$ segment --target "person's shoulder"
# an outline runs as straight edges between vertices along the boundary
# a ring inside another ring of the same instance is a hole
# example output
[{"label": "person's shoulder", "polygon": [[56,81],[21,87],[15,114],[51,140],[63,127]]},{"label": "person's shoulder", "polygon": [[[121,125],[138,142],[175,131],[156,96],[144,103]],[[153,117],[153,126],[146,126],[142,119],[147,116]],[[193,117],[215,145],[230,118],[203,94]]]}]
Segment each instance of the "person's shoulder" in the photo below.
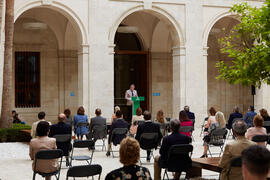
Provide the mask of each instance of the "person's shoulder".
[{"label": "person's shoulder", "polygon": [[119,168],[114,170],[113,170],[107,174],[105,180],[113,180],[117,178],[118,178],[122,179],[120,177],[122,169],[123,168]]}]

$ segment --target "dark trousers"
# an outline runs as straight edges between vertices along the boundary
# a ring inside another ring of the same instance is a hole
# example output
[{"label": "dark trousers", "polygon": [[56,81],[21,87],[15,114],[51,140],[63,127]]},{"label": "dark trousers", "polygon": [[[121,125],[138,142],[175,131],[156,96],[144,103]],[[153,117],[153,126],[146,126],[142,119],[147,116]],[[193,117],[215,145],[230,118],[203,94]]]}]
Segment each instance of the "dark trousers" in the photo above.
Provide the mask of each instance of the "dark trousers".
[{"label": "dark trousers", "polygon": [[130,124],[132,120],[132,105],[128,105],[127,108],[128,106],[128,112],[126,121]]}]

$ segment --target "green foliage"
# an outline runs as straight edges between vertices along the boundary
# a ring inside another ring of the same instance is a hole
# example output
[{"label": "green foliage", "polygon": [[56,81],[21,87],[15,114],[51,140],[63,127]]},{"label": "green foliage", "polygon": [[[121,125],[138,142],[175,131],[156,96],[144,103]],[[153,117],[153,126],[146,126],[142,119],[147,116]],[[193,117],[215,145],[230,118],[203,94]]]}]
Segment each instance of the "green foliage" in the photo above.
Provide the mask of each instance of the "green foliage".
[{"label": "green foliage", "polygon": [[260,8],[250,6],[246,3],[234,5],[230,10],[233,14],[237,15],[240,19],[240,23],[235,26],[231,31],[229,35],[219,40],[221,47],[221,52],[226,54],[233,59],[232,65],[228,65],[223,61],[218,62],[216,65],[219,69],[219,75],[216,79],[223,79],[227,81],[232,84],[253,85],[260,87],[262,83],[270,84],[270,0],[266,0],[265,4]]},{"label": "green foliage", "polygon": [[20,130],[30,130],[31,128],[31,126],[22,124],[13,124],[13,127],[7,128],[0,128],[0,142],[25,142],[30,140],[30,137],[25,134],[21,133]]}]

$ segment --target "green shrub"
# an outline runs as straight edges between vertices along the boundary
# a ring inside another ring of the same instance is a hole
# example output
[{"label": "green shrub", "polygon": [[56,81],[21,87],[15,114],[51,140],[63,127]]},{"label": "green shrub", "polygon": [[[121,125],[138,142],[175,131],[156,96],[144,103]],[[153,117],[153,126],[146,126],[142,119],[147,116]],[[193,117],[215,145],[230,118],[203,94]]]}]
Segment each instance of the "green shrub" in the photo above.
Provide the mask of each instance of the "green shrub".
[{"label": "green shrub", "polygon": [[20,132],[20,130],[30,130],[31,128],[31,126],[22,124],[13,124],[13,126],[9,128],[0,128],[0,142],[29,142],[31,138],[30,136],[24,133]]}]

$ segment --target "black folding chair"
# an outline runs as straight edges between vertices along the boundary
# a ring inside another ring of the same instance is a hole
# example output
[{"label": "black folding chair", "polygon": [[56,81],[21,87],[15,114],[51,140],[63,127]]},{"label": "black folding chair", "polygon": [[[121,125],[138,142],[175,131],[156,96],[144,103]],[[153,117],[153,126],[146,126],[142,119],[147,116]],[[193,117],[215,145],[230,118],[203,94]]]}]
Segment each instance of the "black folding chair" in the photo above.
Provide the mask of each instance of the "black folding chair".
[{"label": "black folding chair", "polygon": [[[150,151],[150,155],[154,160],[153,152],[154,148],[155,150],[159,144],[158,139],[158,133],[142,133],[140,137],[139,144],[140,144],[140,148],[147,151]],[[141,160],[140,159],[140,164],[142,164]],[[147,158],[145,157],[140,157],[143,158]]]},{"label": "black folding chair", "polygon": [[[33,180],[35,180],[36,174],[38,174],[42,176],[43,177],[51,176],[55,176],[57,180],[59,180],[60,176],[60,172],[61,168],[62,160],[63,151],[59,149],[55,149],[57,150],[41,150],[36,153],[35,158],[34,165],[33,176]],[[60,164],[58,168],[53,172],[49,173],[40,172],[37,168],[38,160],[50,160],[57,159],[60,158]]]},{"label": "black folding chair", "polygon": [[[223,149],[225,142],[227,134],[227,129],[225,128],[218,128],[214,130],[213,130],[210,135],[210,142],[208,144],[208,151],[211,157],[212,157],[213,154],[219,154],[219,158],[223,152]],[[211,153],[210,148],[212,146],[216,146],[220,147],[220,152],[218,153]]]},{"label": "black folding chair", "polygon": [[231,172],[232,168],[235,167],[241,168],[242,164],[242,160],[240,155],[239,157],[236,157],[231,160],[229,170],[227,173],[227,177],[229,177]]},{"label": "black folding chair", "polygon": [[74,180],[75,180],[75,177],[88,177],[92,176],[92,178],[93,180],[95,175],[99,175],[98,180],[100,180],[100,177],[102,172],[102,168],[101,166],[96,164],[97,165],[90,165],[76,166],[70,167],[67,172],[66,180],[68,180],[69,177],[73,177]]},{"label": "black folding chair", "polygon": [[[186,179],[187,177],[187,173],[190,169],[192,167],[192,163],[191,158],[193,150],[193,146],[189,144],[177,144],[179,145],[174,145],[170,147],[168,154],[168,159],[167,164],[168,166],[173,165],[173,167],[166,167],[163,176],[163,180],[165,179],[165,174],[168,180],[169,179],[168,172],[186,172]],[[180,164],[178,166],[174,166],[176,162]]]},{"label": "black folding chair", "polygon": [[72,149],[71,141],[72,137],[72,135],[70,134],[58,134],[60,135],[55,135],[52,137],[56,139],[57,148],[62,150],[63,152],[63,156],[66,156],[66,161],[68,162],[66,162],[69,166],[70,152]]},{"label": "black folding chair", "polygon": [[269,141],[269,136],[267,135],[256,135],[252,137],[252,141],[258,143],[265,143],[267,146],[268,139]]},{"label": "black folding chair", "polygon": [[[85,128],[89,129],[89,122],[80,122],[76,124],[77,128],[87,127]],[[87,132],[87,134],[88,134],[88,133]]]},{"label": "black folding chair", "polygon": [[[72,152],[71,155],[70,166],[72,166],[72,161],[74,160],[81,161],[85,161],[90,165],[92,162],[94,150],[93,148],[95,144],[96,143],[92,140],[75,140],[73,144]],[[74,153],[74,149],[76,148],[84,148],[91,149],[91,154],[90,156],[86,155],[75,156],[73,155]]]},{"label": "black folding chair", "polygon": [[[111,136],[110,142],[114,145],[117,146],[122,140],[123,139],[127,136],[128,132],[128,129],[126,128],[117,128],[113,129]],[[114,138],[118,137],[116,136],[120,137],[121,137],[121,138],[118,143],[114,143]],[[117,151],[113,151],[113,146],[111,146],[111,148],[110,152],[112,152],[112,157],[114,158],[117,156],[114,156],[114,152],[115,152]]]},{"label": "black folding chair", "polygon": [[106,145],[105,141],[107,136],[107,125],[95,125],[93,128],[92,132],[93,134],[94,141],[101,140],[102,140],[102,143],[104,144],[100,145],[94,145],[97,146],[102,146],[102,152],[104,148],[105,152],[106,150]]},{"label": "black folding chair", "polygon": [[192,126],[182,126],[181,128],[180,126],[179,132],[189,132],[191,135],[192,140],[194,141],[194,139],[192,135],[193,131],[194,131],[194,127]]},{"label": "black folding chair", "polygon": [[202,126],[201,124],[201,129],[200,138],[202,134],[203,134],[205,125],[206,125],[207,120],[208,122],[208,118],[207,116],[204,120]]},{"label": "black folding chair", "polygon": [[264,121],[264,127],[266,128],[267,132],[267,134],[270,133],[270,121]]}]

